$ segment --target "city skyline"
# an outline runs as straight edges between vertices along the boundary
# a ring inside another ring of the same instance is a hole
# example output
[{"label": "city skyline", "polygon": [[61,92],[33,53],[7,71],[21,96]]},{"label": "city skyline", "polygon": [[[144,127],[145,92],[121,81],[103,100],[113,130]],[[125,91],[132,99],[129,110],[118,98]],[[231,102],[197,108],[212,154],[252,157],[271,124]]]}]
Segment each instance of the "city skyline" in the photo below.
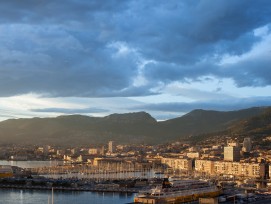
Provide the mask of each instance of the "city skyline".
[{"label": "city skyline", "polygon": [[101,1],[67,0],[64,5],[62,1],[9,1],[5,0],[0,2],[1,19],[0,24],[0,98],[0,119],[38,117],[51,117],[67,114],[80,114],[92,116],[103,116],[115,113],[146,111],[158,120],[163,120],[178,117],[194,109],[207,109],[224,111],[241,109],[256,106],[271,106],[271,81],[270,74],[271,52],[270,48],[271,38],[271,1],[265,0],[252,2],[243,0],[199,1],[119,1]]}]

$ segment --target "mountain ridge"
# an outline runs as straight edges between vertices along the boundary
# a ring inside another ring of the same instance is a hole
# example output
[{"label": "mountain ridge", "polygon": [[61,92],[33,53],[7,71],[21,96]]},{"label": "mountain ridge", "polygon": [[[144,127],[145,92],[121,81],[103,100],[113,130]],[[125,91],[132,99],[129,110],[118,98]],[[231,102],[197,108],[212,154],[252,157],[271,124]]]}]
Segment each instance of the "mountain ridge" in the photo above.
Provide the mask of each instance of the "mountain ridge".
[{"label": "mountain ridge", "polygon": [[31,144],[47,144],[68,145],[72,144],[77,145],[90,144],[105,143],[109,140],[114,140],[119,143],[144,143],[155,144],[168,142],[188,138],[192,135],[197,135],[203,133],[208,133],[225,130],[236,122],[262,114],[268,107],[253,107],[253,108],[231,111],[194,110],[180,117],[164,121],[157,121],[148,113],[142,111],[129,113],[117,114],[113,114],[103,117],[93,117],[82,115],[65,115],[52,118],[11,119],[0,122],[0,143]]}]

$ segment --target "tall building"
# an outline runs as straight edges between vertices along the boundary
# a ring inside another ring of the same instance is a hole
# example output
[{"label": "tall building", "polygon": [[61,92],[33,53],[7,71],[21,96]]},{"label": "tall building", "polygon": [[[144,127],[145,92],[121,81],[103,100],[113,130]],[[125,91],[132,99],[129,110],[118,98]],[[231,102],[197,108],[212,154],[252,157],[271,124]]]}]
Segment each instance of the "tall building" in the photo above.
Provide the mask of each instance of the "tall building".
[{"label": "tall building", "polygon": [[114,141],[109,141],[108,146],[108,153],[114,153],[115,151],[115,146]]},{"label": "tall building", "polygon": [[240,148],[237,146],[226,146],[228,147],[224,147],[224,160],[227,161],[240,161]]},{"label": "tall building", "polygon": [[105,153],[105,146],[102,146],[100,149],[100,155],[104,155]]},{"label": "tall building", "polygon": [[244,138],[242,151],[245,152],[250,152],[252,149],[252,145],[251,138],[247,137],[248,138]]}]

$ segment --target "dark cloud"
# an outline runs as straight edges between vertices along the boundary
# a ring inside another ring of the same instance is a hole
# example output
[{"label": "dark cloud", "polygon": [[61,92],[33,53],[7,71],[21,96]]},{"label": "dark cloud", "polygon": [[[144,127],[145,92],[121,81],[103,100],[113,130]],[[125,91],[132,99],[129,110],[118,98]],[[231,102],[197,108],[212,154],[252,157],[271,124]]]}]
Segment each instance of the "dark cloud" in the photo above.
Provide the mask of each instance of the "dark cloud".
[{"label": "dark cloud", "polygon": [[0,1],[0,6],[1,18],[0,22],[7,23],[17,23],[40,24],[62,24],[71,23],[72,21],[85,22],[95,22],[95,17],[98,13],[109,12],[118,12],[125,7],[127,1],[119,0],[117,4],[115,0],[99,1],[73,0],[66,0],[65,3],[60,0],[49,1],[45,0],[34,1],[36,0],[27,0],[23,1],[17,0],[10,1],[6,0]]},{"label": "dark cloud", "polygon": [[152,78],[153,81],[163,81],[169,83],[172,81],[179,81],[186,82],[186,79],[191,79],[198,80],[199,77],[211,75],[216,75],[218,71],[216,66],[209,62],[197,63],[196,63],[192,65],[181,65],[173,63],[164,63],[162,62],[157,64],[153,63],[149,63],[145,68],[145,76],[148,78]]},{"label": "dark cloud", "polygon": [[[25,33],[15,33],[18,28],[14,29],[9,27],[0,35],[11,34],[11,42],[19,42],[10,44],[4,40],[2,40],[5,47],[1,51],[1,59],[0,92],[2,96],[6,96],[23,93],[34,92],[45,94],[52,96],[105,96],[109,93],[121,91],[132,84],[133,78],[137,71],[137,62],[136,55],[129,52],[119,56],[117,55],[118,49],[112,48],[105,45],[100,47],[90,47],[86,50],[77,39],[58,28],[52,27],[45,28],[40,26],[33,27],[22,25],[20,29]],[[24,42],[23,38],[29,35],[33,38],[28,42]],[[7,26],[2,26],[3,30]]]},{"label": "dark cloud", "polygon": [[[242,0],[171,1],[137,1],[133,0],[117,1],[113,0],[101,1],[74,0],[60,1],[34,0],[14,1],[5,0],[0,2],[0,10],[1,14],[0,23],[0,97],[33,92],[48,96],[69,96],[92,97],[119,96],[143,96],[158,93],[152,90],[160,82],[167,84],[173,81],[185,81],[189,79],[197,80],[203,76],[214,76],[220,78],[232,78],[238,86],[265,86],[271,84],[270,78],[269,59],[252,58],[234,65],[222,66],[218,64],[224,55],[235,55],[239,56],[252,50],[254,45],[264,40],[253,33],[254,29],[269,24],[271,20],[271,2],[267,0],[252,1]],[[149,63],[141,72],[147,82],[141,87],[134,85],[134,81],[139,72],[138,67],[145,60],[152,60],[156,63]]]},{"label": "dark cloud", "polygon": [[[235,52],[234,46],[225,46],[225,43],[231,43],[242,38],[242,44],[248,48],[258,39],[252,38],[243,41],[243,36],[247,36],[252,30],[263,25],[270,22],[270,9],[267,5],[271,3],[267,1],[258,2],[238,1],[231,0],[229,1],[194,1],[187,3],[187,1],[170,1],[166,3],[162,1],[154,5],[152,4],[138,4],[134,3],[133,7],[129,8],[126,12],[122,13],[120,17],[127,16],[130,26],[125,28],[130,31],[126,33],[123,27],[123,23],[119,28],[118,36],[127,39],[137,46],[141,48],[145,55],[153,59],[160,61],[186,63],[192,63],[200,60],[205,57],[216,54],[227,52]],[[137,14],[145,14],[143,15],[135,15]]]},{"label": "dark cloud", "polygon": [[[270,72],[271,56],[271,52],[266,54],[268,55],[259,59],[252,58],[252,59],[243,60],[235,64],[229,65],[224,69],[221,70],[223,76],[228,77],[232,77],[238,87],[255,86],[255,87],[260,86],[266,86],[271,84]],[[238,69],[238,72],[234,71]],[[234,74],[232,73],[235,72]]]}]

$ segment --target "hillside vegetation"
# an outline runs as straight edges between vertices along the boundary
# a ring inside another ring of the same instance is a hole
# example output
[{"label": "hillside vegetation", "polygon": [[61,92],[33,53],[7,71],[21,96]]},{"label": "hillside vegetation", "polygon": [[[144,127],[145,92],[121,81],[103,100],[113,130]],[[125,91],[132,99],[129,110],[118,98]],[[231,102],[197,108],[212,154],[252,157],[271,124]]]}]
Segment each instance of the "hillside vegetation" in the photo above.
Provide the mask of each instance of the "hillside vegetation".
[{"label": "hillside vegetation", "polygon": [[270,127],[270,108],[264,107],[253,108],[235,111],[222,112],[218,111],[196,110],[177,118],[165,121],[157,122],[150,114],[143,112],[120,114],[114,114],[104,117],[92,117],[76,115],[61,116],[54,118],[12,119],[0,122],[0,143],[41,144],[76,145],[105,143],[109,140],[113,140],[119,143],[144,143],[153,144],[162,143],[184,139],[191,138],[191,136],[206,134],[232,129],[236,133],[244,131],[252,132],[259,128],[264,132],[266,127]]}]

